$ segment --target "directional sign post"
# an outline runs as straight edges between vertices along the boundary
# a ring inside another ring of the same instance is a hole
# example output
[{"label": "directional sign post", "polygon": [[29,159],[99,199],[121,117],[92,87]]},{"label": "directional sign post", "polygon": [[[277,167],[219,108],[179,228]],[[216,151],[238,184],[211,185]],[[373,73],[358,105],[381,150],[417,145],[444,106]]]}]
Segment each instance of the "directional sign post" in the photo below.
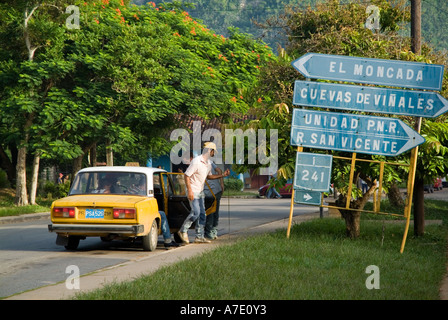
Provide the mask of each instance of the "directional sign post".
[{"label": "directional sign post", "polygon": [[[390,156],[396,156],[412,148],[409,168],[408,191],[408,200],[405,209],[406,227],[400,252],[403,252],[409,226],[412,197],[417,162],[418,148],[425,140],[420,134],[420,124],[417,132],[398,119],[341,113],[294,109],[290,144],[298,147],[299,152],[305,147],[338,151],[352,152],[351,177],[353,176],[356,160],[356,153],[361,153]],[[421,117],[434,118],[448,111],[448,101],[438,93],[422,91],[410,91],[395,89],[304,81],[296,81],[294,90],[293,105],[330,108],[334,109],[367,112],[384,113],[417,117],[421,124]],[[439,65],[395,60],[373,59],[369,58],[308,53],[291,63],[304,77],[311,79],[322,79],[375,85],[440,91],[442,87],[444,65]],[[319,192],[294,188],[293,193],[297,192],[291,202],[290,217],[287,234],[288,239],[292,220],[293,203],[318,204]],[[349,209],[350,199],[348,197],[345,209]],[[315,176],[318,177],[319,171],[315,170]],[[297,169],[305,170],[297,165]],[[351,181],[348,193],[350,195]],[[383,161],[380,166],[384,167]]]},{"label": "directional sign post", "polygon": [[365,83],[389,86],[433,90],[441,90],[444,69],[444,65],[439,65],[395,60],[375,59],[369,58],[309,53],[292,62],[292,65],[303,75],[307,78],[343,81],[361,83]]},{"label": "directional sign post", "polygon": [[296,146],[360,153],[390,156],[396,156],[423,143],[425,139],[399,119],[391,118],[369,116],[317,111],[300,109],[294,109],[291,131],[291,145]]},{"label": "directional sign post", "polygon": [[305,81],[296,81],[294,89],[293,102],[294,105],[314,107],[325,107],[333,109],[381,113],[422,117],[435,118],[448,111],[448,101],[436,92],[424,91],[405,90],[340,84]]},{"label": "directional sign post", "polygon": [[294,189],[308,190],[315,191],[326,192],[329,190],[330,186],[332,163],[333,156],[329,155],[319,154],[313,153],[297,152],[294,182]]},{"label": "directional sign post", "polygon": [[311,205],[320,205],[321,203],[321,196],[322,196],[321,192],[316,191],[300,190],[295,190],[294,195],[294,201],[295,203]]}]

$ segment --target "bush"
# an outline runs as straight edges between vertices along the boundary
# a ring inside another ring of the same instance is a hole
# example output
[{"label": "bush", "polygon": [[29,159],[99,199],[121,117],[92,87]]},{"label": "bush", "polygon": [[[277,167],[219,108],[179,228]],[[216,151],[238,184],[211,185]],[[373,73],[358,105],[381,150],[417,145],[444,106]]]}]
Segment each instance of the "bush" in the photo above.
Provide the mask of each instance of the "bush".
[{"label": "bush", "polygon": [[240,179],[232,178],[228,178],[224,179],[224,186],[225,190],[238,191],[242,190],[244,186],[243,183]]},{"label": "bush", "polygon": [[61,198],[67,196],[70,186],[70,182],[68,182],[61,184],[57,184],[53,182],[49,181],[47,181],[42,188],[40,192],[41,197],[51,198]]},{"label": "bush", "polygon": [[0,169],[0,188],[9,188],[10,186],[9,181],[8,181],[6,172]]}]

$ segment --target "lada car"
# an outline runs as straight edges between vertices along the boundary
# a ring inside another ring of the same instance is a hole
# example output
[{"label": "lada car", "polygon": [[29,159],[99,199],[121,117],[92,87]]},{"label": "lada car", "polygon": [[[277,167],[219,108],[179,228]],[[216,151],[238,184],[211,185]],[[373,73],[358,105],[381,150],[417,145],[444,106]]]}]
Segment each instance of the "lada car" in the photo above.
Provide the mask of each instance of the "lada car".
[{"label": "lada car", "polygon": [[[56,244],[65,246],[69,250],[77,249],[79,242],[87,237],[100,237],[105,241],[120,239],[141,240],[143,249],[149,251],[155,250],[158,242],[158,237],[161,232],[161,216],[159,211],[164,211],[167,217],[171,232],[175,234],[175,240],[180,241],[176,235],[183,222],[190,212],[190,206],[187,196],[184,175],[180,173],[170,173],[158,168],[118,166],[92,167],[80,170],[76,175],[71,186],[68,196],[53,202],[51,208],[51,222],[48,226],[49,231],[57,234]],[[212,191],[211,196],[205,199],[206,213],[210,214],[216,210],[216,200]]]}]

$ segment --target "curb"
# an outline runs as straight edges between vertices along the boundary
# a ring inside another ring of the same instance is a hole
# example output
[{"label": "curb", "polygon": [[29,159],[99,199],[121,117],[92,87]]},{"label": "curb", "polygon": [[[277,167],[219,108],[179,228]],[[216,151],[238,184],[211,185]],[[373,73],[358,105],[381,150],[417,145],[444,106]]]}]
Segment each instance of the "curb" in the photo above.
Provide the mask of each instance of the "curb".
[{"label": "curb", "polygon": [[0,225],[4,224],[17,223],[25,222],[29,221],[42,220],[50,219],[50,212],[45,212],[41,213],[36,213],[24,214],[17,216],[0,217]]}]

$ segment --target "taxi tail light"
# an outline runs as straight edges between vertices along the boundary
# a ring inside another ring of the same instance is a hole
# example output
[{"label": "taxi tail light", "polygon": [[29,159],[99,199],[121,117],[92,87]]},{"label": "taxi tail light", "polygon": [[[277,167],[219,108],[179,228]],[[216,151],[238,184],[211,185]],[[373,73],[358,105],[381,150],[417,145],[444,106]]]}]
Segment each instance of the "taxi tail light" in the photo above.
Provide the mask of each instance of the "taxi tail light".
[{"label": "taxi tail light", "polygon": [[114,219],[135,219],[136,217],[136,209],[134,208],[114,208],[113,211],[113,215]]},{"label": "taxi tail light", "polygon": [[73,207],[57,207],[53,208],[53,215],[54,217],[73,218],[75,217],[75,208]]}]

